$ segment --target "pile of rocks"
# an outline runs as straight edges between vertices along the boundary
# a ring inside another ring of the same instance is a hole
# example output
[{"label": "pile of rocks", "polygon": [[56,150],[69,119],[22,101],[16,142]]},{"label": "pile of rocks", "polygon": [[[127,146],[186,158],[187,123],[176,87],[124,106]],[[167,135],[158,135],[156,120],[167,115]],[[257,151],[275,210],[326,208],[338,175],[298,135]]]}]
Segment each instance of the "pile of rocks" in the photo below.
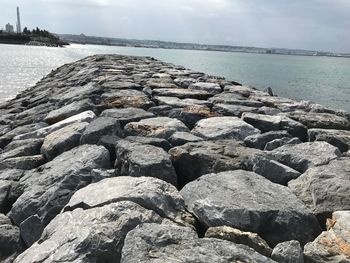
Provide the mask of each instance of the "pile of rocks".
[{"label": "pile of rocks", "polygon": [[97,55],[63,66],[51,73],[37,84],[0,106],[0,261],[5,262],[280,262],[350,262],[350,114],[306,101],[294,101],[236,83],[144,57],[132,57],[113,55]]}]

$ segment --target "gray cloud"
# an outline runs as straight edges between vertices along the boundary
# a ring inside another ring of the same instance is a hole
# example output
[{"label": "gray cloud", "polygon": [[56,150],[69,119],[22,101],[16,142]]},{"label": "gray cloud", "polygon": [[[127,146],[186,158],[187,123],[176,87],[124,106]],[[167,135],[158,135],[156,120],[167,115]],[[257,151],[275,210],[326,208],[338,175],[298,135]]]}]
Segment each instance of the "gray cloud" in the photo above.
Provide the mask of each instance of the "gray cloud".
[{"label": "gray cloud", "polygon": [[11,0],[0,0],[0,24],[15,21],[15,5],[21,6],[23,24],[29,27],[38,26],[59,33],[83,33],[91,35],[134,38],[141,39],[153,39],[214,44],[246,45],[251,46],[298,48],[350,52],[350,0],[267,0],[263,1],[259,0]]}]

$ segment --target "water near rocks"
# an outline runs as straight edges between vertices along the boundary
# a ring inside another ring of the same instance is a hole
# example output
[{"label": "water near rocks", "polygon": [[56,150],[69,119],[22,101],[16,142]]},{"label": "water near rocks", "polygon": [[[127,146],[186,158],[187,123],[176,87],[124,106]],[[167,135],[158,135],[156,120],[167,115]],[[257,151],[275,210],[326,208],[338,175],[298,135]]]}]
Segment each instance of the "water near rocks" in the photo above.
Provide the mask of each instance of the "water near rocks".
[{"label": "water near rocks", "polygon": [[237,53],[158,49],[148,48],[118,47],[91,45],[72,45],[66,48],[31,47],[27,46],[0,45],[0,101],[13,96],[19,91],[34,84],[53,69],[66,63],[72,62],[89,55],[98,54],[118,54],[148,56],[152,56],[158,59],[210,74],[221,76],[248,85],[264,88],[268,86],[272,87],[273,91],[280,96],[296,99],[311,100],[325,105],[350,111],[350,59],[342,58],[293,56]]}]

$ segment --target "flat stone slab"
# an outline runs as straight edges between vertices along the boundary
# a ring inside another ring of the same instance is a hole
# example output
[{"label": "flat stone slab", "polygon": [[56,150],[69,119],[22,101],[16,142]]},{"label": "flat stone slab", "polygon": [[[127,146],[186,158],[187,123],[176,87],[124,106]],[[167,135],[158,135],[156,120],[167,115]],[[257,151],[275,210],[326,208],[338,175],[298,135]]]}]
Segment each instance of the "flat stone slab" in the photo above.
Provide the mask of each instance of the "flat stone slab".
[{"label": "flat stone slab", "polygon": [[238,118],[234,117],[214,117],[205,119],[198,121],[197,123],[192,131],[193,134],[197,136],[212,140],[219,139],[229,139],[242,140],[251,135],[259,134],[260,130],[257,129],[245,122]]},{"label": "flat stone slab", "polygon": [[308,132],[309,137],[309,141],[325,141],[339,148],[340,151],[343,152],[350,150],[350,131],[346,130],[340,130],[320,129],[309,129]]},{"label": "flat stone slab", "polygon": [[157,117],[155,118],[150,118],[142,120],[138,122],[132,122],[127,124],[124,129],[127,135],[136,136],[140,136],[155,137],[160,138],[167,139],[173,134],[177,131],[183,131],[187,132],[189,131],[185,124],[178,120],[166,117]]},{"label": "flat stone slab", "polygon": [[180,99],[176,97],[157,96],[154,97],[154,98],[159,104],[160,105],[166,105],[174,107],[184,107],[188,106],[197,105],[211,106],[212,104],[209,102],[204,100],[190,99]]},{"label": "flat stone slab", "polygon": [[350,158],[343,158],[331,161],[329,164],[311,168],[298,178],[296,180],[290,181],[288,185],[295,195],[303,201],[309,209],[311,209],[315,214],[328,215],[335,211],[342,210],[350,210]]},{"label": "flat stone slab", "polygon": [[144,224],[137,227],[133,230],[129,232],[125,239],[122,255],[121,262],[125,263],[142,262],[196,262],[200,263],[213,262],[223,263],[230,262],[251,262],[258,263],[273,262],[272,260],[256,252],[252,249],[246,246],[233,243],[228,241],[211,238],[198,238],[196,233],[192,229],[178,226],[154,224]]},{"label": "flat stone slab", "polygon": [[121,108],[130,107],[147,109],[153,106],[155,106],[154,104],[148,97],[144,92],[136,90],[131,89],[129,90],[114,90],[104,93],[101,97],[106,105],[111,108]]},{"label": "flat stone slab", "polygon": [[337,158],[341,155],[338,149],[331,145],[326,142],[307,142],[309,143],[304,143],[292,145],[285,145],[278,148],[268,153],[274,159],[302,173],[308,169],[312,167],[327,164],[332,160]]},{"label": "flat stone slab", "polygon": [[303,244],[314,239],[320,233],[320,229],[317,219],[312,213],[287,187],[272,183],[263,177],[251,172],[239,170],[212,174],[208,174],[186,185],[180,192],[183,197],[190,211],[199,219],[201,223],[208,227],[219,226],[229,226],[246,231],[257,233],[272,246],[283,241],[294,239],[298,240]]},{"label": "flat stone slab", "polygon": [[108,117],[113,118],[117,120],[121,123],[121,126],[125,126],[127,123],[131,122],[135,122],[139,121],[143,119],[155,117],[153,113],[145,111],[145,110],[137,108],[132,108],[128,108],[112,109],[108,109],[103,111],[100,116],[103,117]]},{"label": "flat stone slab", "polygon": [[212,96],[213,95],[205,91],[199,90],[186,89],[174,88],[158,88],[153,90],[154,95],[159,96],[176,97],[180,99],[184,99],[188,98],[195,99],[205,100]]},{"label": "flat stone slab", "polygon": [[194,90],[198,90],[205,91],[209,93],[214,95],[222,92],[222,90],[219,84],[215,83],[201,82],[196,82],[198,83],[194,83],[190,85],[189,85],[188,89]]}]

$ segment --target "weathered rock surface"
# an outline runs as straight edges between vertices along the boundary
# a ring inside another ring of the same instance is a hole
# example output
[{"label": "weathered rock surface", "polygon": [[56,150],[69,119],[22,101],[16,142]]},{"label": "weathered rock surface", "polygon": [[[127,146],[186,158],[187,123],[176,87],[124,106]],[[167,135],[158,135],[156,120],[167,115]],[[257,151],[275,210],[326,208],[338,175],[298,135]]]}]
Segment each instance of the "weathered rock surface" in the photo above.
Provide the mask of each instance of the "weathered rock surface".
[{"label": "weathered rock surface", "polygon": [[[274,96],[270,88],[263,91],[231,81],[162,62],[149,57],[137,57],[114,55],[95,55],[63,66],[53,71],[35,85],[21,92],[13,99],[0,104],[0,213],[7,214],[9,218],[0,215],[0,228],[5,225],[0,232],[0,262],[118,262],[122,259],[126,262],[267,262],[271,261],[260,254],[270,255],[271,251],[258,236],[262,237],[271,245],[295,239],[304,244],[314,239],[319,233],[319,221],[323,228],[328,217],[337,210],[349,210],[348,185],[350,113],[330,108],[308,101],[300,101]],[[306,258],[310,260],[346,261],[348,239],[342,239],[335,249],[321,248],[319,240],[312,243],[318,249],[310,249]],[[215,237],[201,239],[208,227],[214,227],[222,240]],[[176,187],[187,193],[183,199]],[[18,257],[24,245],[28,249]],[[140,226],[144,223],[155,223],[149,226]],[[284,256],[294,254],[282,252]],[[253,248],[235,242],[247,244]]]},{"label": "weathered rock surface", "polygon": [[238,244],[242,244],[252,248],[259,253],[268,257],[271,257],[272,249],[268,245],[265,240],[263,240],[260,236],[255,233],[241,231],[241,230],[226,226],[221,226],[217,227],[209,227],[205,234],[205,237],[210,238],[214,238],[226,240]]},{"label": "weathered rock surface", "polygon": [[197,123],[192,131],[193,134],[207,139],[229,139],[242,140],[251,135],[258,134],[261,132],[252,126],[246,123],[238,118],[234,117],[213,117],[211,118],[203,119]]},{"label": "weathered rock surface", "polygon": [[210,173],[215,173],[232,170],[242,169],[251,170],[253,166],[256,155],[262,153],[258,150],[244,147],[244,144],[240,142],[232,140],[216,140],[214,141],[205,141],[193,143],[188,143],[182,146],[172,148],[169,152],[171,155],[178,177],[179,187],[183,186],[187,183],[194,180],[203,175]]},{"label": "weathered rock surface", "polygon": [[85,145],[73,149],[64,153],[37,169],[29,172],[25,176],[21,178],[20,183],[22,185],[23,193],[15,202],[8,216],[14,221],[16,225],[20,225],[27,221],[28,229],[24,226],[21,227],[21,232],[29,231],[28,235],[39,238],[42,229],[32,229],[28,220],[36,215],[41,222],[42,227],[46,225],[59,213],[62,208],[69,200],[72,194],[77,190],[87,185],[91,180],[90,170],[97,168],[106,167],[109,165],[109,153],[104,147],[98,146],[89,146]]},{"label": "weathered rock surface", "polygon": [[303,255],[303,251],[301,247],[299,242],[295,240],[290,240],[292,241],[288,241],[281,243],[277,244],[277,246],[273,249],[272,254],[272,259],[278,262],[285,263],[303,263],[304,261]]},{"label": "weathered rock surface", "polygon": [[305,262],[321,263],[328,262],[350,262],[350,211],[338,211],[333,213],[332,219],[327,220],[327,231],[322,232],[314,241],[307,244],[304,249]]},{"label": "weathered rock surface", "polygon": [[220,226],[226,225],[246,231],[257,233],[272,246],[280,242],[294,239],[299,241],[303,244],[314,239],[320,231],[317,219],[312,213],[300,200],[296,198],[288,188],[271,182],[263,177],[251,172],[239,170],[212,174],[208,174],[186,185],[180,192],[184,198],[189,210],[193,212],[203,225],[207,227]]},{"label": "weathered rock surface", "polygon": [[271,259],[267,258],[244,245],[238,245],[228,241],[216,239],[208,238],[199,239],[196,234],[192,229],[183,227],[154,224],[144,224],[137,227],[133,230],[129,232],[125,239],[121,261],[123,263],[150,262],[167,262],[171,263],[180,262],[199,262],[197,263],[214,262],[222,263],[231,262],[273,262]]},{"label": "weathered rock surface", "polygon": [[276,160],[302,173],[306,171],[309,168],[322,165],[327,164],[332,160],[337,159],[341,155],[338,149],[331,145],[326,142],[313,142],[311,143],[304,143],[293,145],[285,145],[278,148],[270,152],[269,155]]},{"label": "weathered rock surface", "polygon": [[296,196],[302,200],[306,205],[310,209],[316,214],[321,214],[330,215],[332,212],[342,210],[350,210],[350,158],[340,158],[342,159],[332,161],[327,165],[311,168],[297,179],[289,182],[289,186]]},{"label": "weathered rock surface", "polygon": [[170,159],[170,155],[161,148],[154,146],[145,144],[135,143],[131,142],[127,140],[121,140],[116,143],[116,163],[115,161],[116,174],[123,176],[132,176],[134,177],[147,176],[159,178],[176,186],[177,184],[177,176],[174,168]]}]

